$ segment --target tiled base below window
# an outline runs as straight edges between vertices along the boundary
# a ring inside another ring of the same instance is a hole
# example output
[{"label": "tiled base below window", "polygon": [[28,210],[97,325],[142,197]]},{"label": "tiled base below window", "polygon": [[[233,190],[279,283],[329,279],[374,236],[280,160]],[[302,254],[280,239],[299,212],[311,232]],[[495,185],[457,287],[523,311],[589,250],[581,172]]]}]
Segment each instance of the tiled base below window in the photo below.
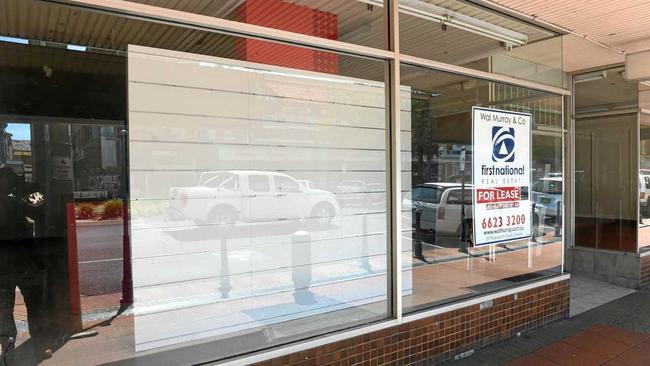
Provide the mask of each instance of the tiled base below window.
[{"label": "tiled base below window", "polygon": [[491,304],[476,304],[438,315],[406,323],[390,328],[343,340],[258,363],[259,366],[282,365],[410,365],[429,365],[458,357],[499,341],[515,336],[519,333],[568,317],[569,311],[569,280],[565,280],[494,299]]},{"label": "tiled base below window", "polygon": [[650,285],[650,255],[640,256],[640,287],[642,287]]}]

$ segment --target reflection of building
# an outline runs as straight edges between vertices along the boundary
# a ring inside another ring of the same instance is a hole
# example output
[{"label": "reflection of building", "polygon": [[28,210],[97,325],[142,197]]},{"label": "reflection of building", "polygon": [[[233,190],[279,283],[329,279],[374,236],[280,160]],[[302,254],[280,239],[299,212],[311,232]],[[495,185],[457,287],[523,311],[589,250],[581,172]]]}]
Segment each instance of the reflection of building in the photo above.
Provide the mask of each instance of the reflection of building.
[{"label": "reflection of building", "polygon": [[119,176],[121,172],[119,162],[121,161],[119,131],[117,127],[83,125],[72,127],[71,131],[73,148],[74,164],[75,188],[76,192],[84,191],[83,198],[102,198],[115,196],[119,191],[120,180]]},{"label": "reflection of building", "polygon": [[14,140],[12,133],[6,131],[8,123],[1,123],[0,127],[2,127],[0,147],[0,166],[6,166],[11,168],[20,176],[24,176],[27,182],[32,182],[32,167],[31,146],[29,140]]},{"label": "reflection of building", "polygon": [[33,160],[31,150],[31,140],[14,140],[11,145],[12,147],[13,156],[12,160],[21,161],[24,169],[25,178],[27,182],[31,182],[33,178],[32,172],[33,170]]},{"label": "reflection of building", "polygon": [[5,131],[7,124],[5,123],[0,123],[0,164],[4,163],[8,160],[13,160],[11,159],[12,153],[12,147],[11,140],[12,134]]}]

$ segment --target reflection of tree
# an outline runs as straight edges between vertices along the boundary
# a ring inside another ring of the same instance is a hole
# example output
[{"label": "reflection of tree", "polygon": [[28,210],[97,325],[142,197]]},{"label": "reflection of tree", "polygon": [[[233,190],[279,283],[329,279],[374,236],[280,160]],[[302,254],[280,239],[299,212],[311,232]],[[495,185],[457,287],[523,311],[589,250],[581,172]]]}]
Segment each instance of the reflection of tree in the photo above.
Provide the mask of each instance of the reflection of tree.
[{"label": "reflection of tree", "polygon": [[429,163],[434,157],[438,155],[438,146],[434,140],[433,130],[434,128],[434,117],[431,111],[429,99],[423,99],[418,96],[413,96],[411,100],[411,120],[412,132],[411,136],[412,142],[412,186],[434,180],[433,177],[437,176],[437,165],[432,165]]}]

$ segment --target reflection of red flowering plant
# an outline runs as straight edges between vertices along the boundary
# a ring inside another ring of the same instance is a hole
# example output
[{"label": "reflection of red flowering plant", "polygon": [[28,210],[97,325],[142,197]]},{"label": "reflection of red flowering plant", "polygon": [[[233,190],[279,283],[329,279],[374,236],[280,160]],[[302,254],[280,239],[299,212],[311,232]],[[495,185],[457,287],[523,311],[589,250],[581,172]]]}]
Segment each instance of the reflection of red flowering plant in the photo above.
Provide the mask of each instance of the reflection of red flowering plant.
[{"label": "reflection of red flowering plant", "polygon": [[92,203],[86,203],[88,202],[84,203],[80,203],[76,205],[75,212],[76,219],[86,220],[87,219],[91,219],[95,218],[96,214],[96,205]]},{"label": "reflection of red flowering plant", "polygon": [[108,220],[120,218],[122,217],[122,200],[110,200],[103,203],[100,213],[99,218],[101,220]]}]

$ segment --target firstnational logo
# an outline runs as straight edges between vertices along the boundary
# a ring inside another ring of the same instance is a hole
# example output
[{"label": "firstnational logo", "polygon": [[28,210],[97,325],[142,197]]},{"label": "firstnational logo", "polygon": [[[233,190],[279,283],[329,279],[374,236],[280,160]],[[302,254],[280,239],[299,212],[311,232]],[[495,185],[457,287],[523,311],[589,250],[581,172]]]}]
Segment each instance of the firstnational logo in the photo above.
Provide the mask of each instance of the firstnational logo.
[{"label": "firstnational logo", "polygon": [[514,149],[515,145],[515,132],[514,128],[510,127],[492,126],[492,162],[514,162],[515,157],[515,153]]}]

